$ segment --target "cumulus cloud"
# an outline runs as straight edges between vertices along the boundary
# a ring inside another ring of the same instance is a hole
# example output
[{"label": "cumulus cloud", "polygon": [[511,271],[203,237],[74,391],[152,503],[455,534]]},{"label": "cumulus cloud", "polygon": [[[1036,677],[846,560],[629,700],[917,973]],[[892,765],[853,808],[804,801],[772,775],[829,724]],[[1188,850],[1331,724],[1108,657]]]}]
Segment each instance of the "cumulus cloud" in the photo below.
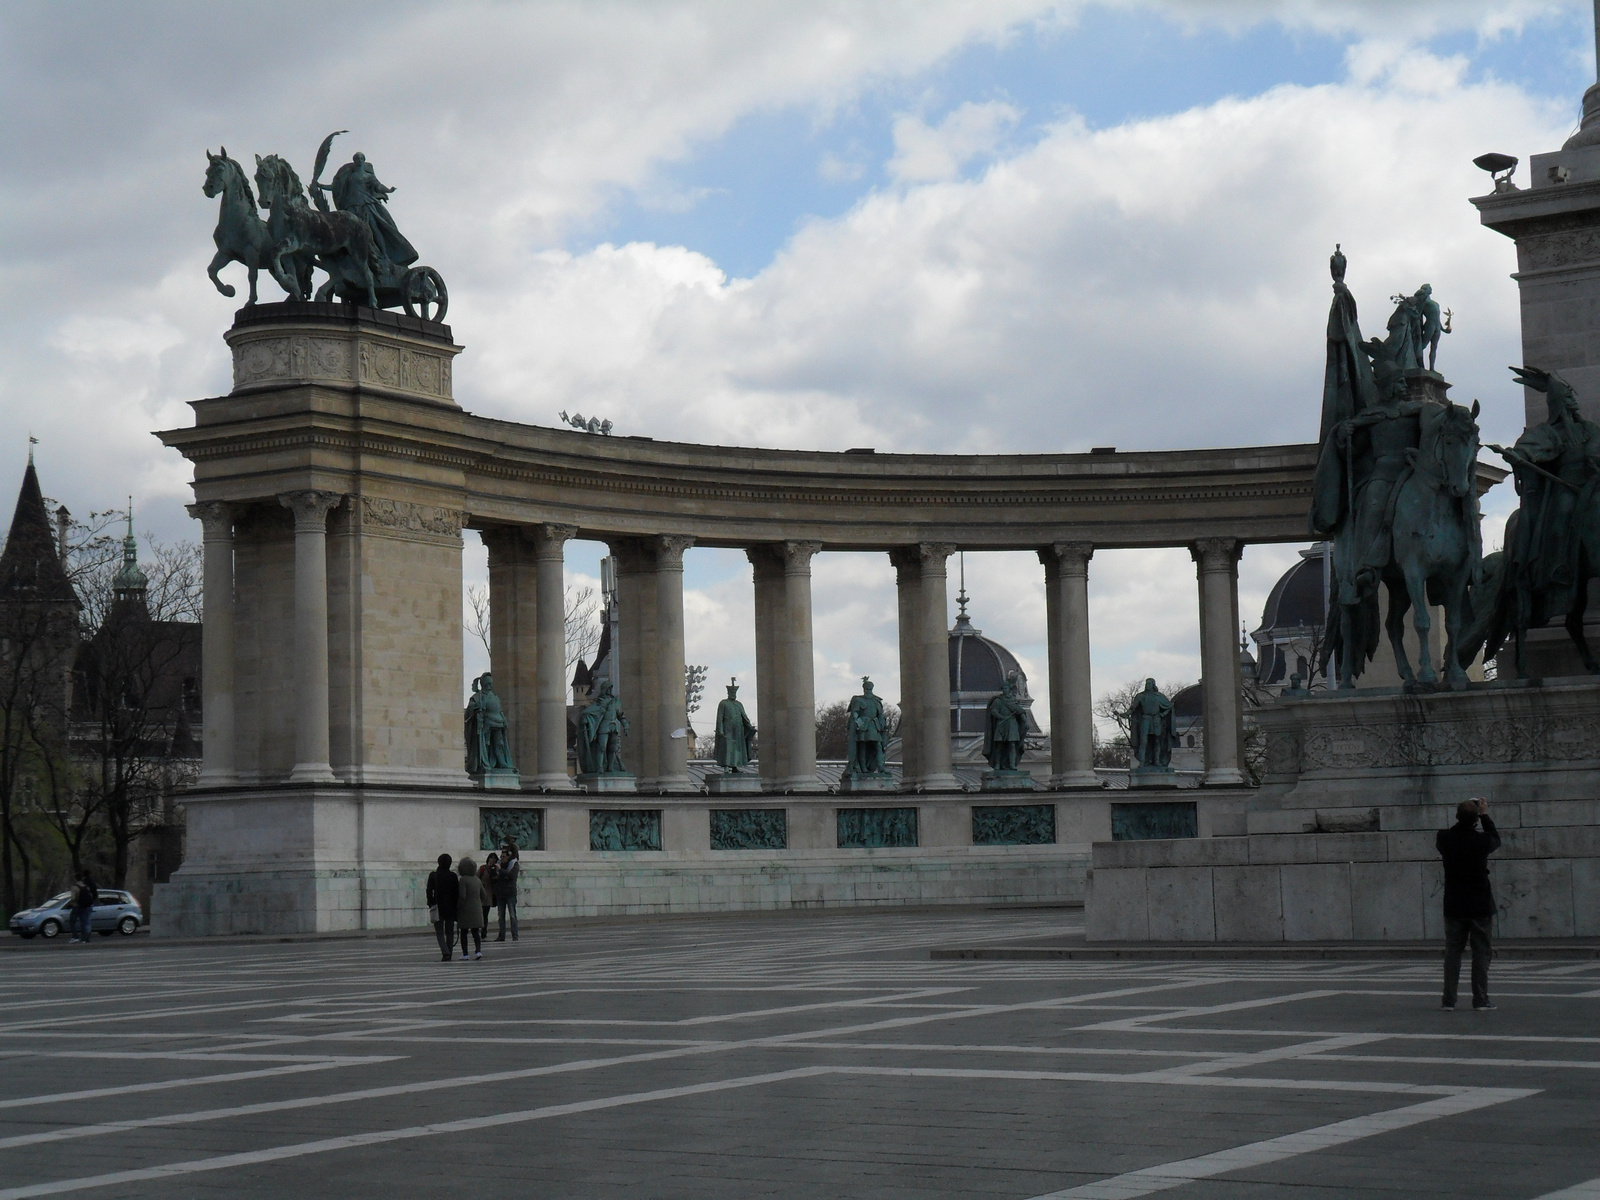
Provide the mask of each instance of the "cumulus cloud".
[{"label": "cumulus cloud", "polygon": [[954,179],[971,159],[991,153],[1022,115],[1013,105],[1001,101],[969,102],[960,105],[935,126],[930,126],[916,115],[905,115],[895,120],[892,131],[895,153],[888,165],[889,176],[899,182],[923,182]]}]

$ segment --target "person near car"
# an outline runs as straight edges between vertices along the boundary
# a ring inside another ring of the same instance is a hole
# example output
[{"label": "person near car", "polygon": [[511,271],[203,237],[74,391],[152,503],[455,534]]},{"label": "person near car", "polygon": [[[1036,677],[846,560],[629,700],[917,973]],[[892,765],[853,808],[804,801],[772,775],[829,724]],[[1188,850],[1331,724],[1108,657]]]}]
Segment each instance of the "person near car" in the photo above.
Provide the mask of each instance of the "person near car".
[{"label": "person near car", "polygon": [[438,869],[427,877],[426,898],[443,961],[450,961],[453,953],[459,893],[458,876],[451,870],[452,856],[447,853],[438,856]]},{"label": "person near car", "polygon": [[1441,1008],[1455,1010],[1463,949],[1471,942],[1471,981],[1474,1010],[1493,1010],[1488,991],[1488,968],[1492,956],[1491,929],[1496,910],[1488,867],[1488,856],[1499,848],[1502,840],[1488,814],[1488,801],[1478,797],[1459,803],[1454,826],[1436,835],[1436,846],[1443,860],[1444,876],[1443,914],[1445,925],[1444,983]]},{"label": "person near car", "polygon": [[508,841],[501,847],[499,868],[494,897],[498,912],[499,934],[496,940],[503,943],[506,939],[509,913],[509,925],[511,940],[518,941],[517,900],[517,882],[520,866],[517,848],[513,842]]},{"label": "person near car", "polygon": [[482,937],[486,924],[487,903],[484,886],[478,875],[478,868],[470,858],[463,858],[459,865],[457,916],[460,932],[463,962],[467,961],[469,948],[469,934],[475,943],[475,958],[482,959]]},{"label": "person near car", "polygon": [[489,916],[494,906],[500,869],[498,855],[492,850],[488,855],[484,864],[478,869],[478,876],[483,886],[483,926],[486,937],[489,924]]},{"label": "person near car", "polygon": [[97,896],[97,890],[89,871],[85,868],[80,874],[72,893],[71,926],[73,933],[70,943],[89,943],[92,920],[92,912]]}]

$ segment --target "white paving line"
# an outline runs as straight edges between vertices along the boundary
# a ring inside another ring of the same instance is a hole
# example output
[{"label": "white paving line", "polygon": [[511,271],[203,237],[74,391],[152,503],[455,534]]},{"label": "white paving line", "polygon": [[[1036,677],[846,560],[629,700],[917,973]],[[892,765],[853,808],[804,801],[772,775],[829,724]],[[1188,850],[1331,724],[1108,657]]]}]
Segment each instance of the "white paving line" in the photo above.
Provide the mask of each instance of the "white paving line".
[{"label": "white paving line", "polygon": [[[303,1063],[251,1071],[237,1072],[58,1093],[5,1099],[0,1101],[0,1109],[7,1109],[141,1093],[327,1070],[353,1064],[351,1059]],[[390,1061],[403,1056],[370,1056],[361,1060],[362,1065]]]},{"label": "white paving line", "polygon": [[1535,1200],[1600,1200],[1600,1178],[1596,1178],[1556,1191],[1546,1193]]},{"label": "white paving line", "polygon": [[1139,1031],[1151,1023],[1262,1008],[1305,1000],[1325,998],[1345,994],[1343,990],[1320,989],[1208,1006],[1199,1006],[1163,1013],[1079,1026],[1079,1030],[1110,1031]]},{"label": "white paving line", "polygon": [[1178,1187],[1197,1181],[1275,1162],[1422,1123],[1535,1095],[1539,1089],[1495,1089],[1481,1088],[1385,1112],[1358,1117],[1209,1154],[1150,1167],[1090,1183],[1037,1196],[1033,1200],[1127,1200]]}]

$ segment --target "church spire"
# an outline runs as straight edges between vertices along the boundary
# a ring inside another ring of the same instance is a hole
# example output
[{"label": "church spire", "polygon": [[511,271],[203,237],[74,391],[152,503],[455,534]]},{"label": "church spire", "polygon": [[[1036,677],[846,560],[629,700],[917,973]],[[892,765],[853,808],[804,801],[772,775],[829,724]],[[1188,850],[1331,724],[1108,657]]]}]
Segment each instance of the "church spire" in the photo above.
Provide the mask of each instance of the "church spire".
[{"label": "church spire", "polygon": [[138,564],[137,542],[133,529],[133,503],[131,495],[128,501],[126,534],[123,540],[123,564],[113,578],[112,582],[115,602],[134,602],[141,608],[147,608],[147,593],[148,577]]}]

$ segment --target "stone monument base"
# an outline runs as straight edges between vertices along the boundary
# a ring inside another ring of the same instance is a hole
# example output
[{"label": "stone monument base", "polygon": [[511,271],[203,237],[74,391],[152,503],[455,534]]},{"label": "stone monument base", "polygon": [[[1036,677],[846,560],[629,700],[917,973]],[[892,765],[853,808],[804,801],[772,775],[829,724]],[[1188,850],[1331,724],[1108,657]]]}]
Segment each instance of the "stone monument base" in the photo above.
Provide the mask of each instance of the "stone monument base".
[{"label": "stone monument base", "polygon": [[981,777],[980,788],[982,792],[1009,791],[1031,791],[1036,786],[1031,775],[1027,771],[1015,770],[990,770],[984,772]]},{"label": "stone monument base", "polygon": [[897,784],[894,778],[886,772],[861,775],[853,775],[847,772],[840,777],[839,790],[840,794],[874,793],[893,792],[897,791]]},{"label": "stone monument base", "polygon": [[470,776],[475,786],[485,790],[511,790],[520,791],[522,786],[519,772],[515,770],[493,770]]},{"label": "stone monument base", "polygon": [[575,778],[575,783],[582,789],[592,794],[607,793],[627,794],[637,792],[636,778],[630,774],[601,774],[579,773]]},{"label": "stone monument base", "polygon": [[758,794],[762,791],[760,776],[756,772],[741,772],[731,773],[709,773],[705,775],[704,782],[709,795],[739,795]]},{"label": "stone monument base", "polygon": [[1177,789],[1180,785],[1178,775],[1174,770],[1143,770],[1135,768],[1129,774],[1129,790],[1158,789]]},{"label": "stone monument base", "polygon": [[1254,714],[1268,740],[1264,784],[1247,805],[1243,835],[1095,844],[1086,926],[1090,940],[1190,941],[1409,940],[1442,936],[1442,871],[1433,838],[1452,822],[1459,801],[1484,795],[1504,844],[1489,860],[1501,937],[1600,936],[1600,679],[1585,677],[1524,685],[1494,682],[1429,693],[1378,690],[1315,694],[1260,709]]}]

